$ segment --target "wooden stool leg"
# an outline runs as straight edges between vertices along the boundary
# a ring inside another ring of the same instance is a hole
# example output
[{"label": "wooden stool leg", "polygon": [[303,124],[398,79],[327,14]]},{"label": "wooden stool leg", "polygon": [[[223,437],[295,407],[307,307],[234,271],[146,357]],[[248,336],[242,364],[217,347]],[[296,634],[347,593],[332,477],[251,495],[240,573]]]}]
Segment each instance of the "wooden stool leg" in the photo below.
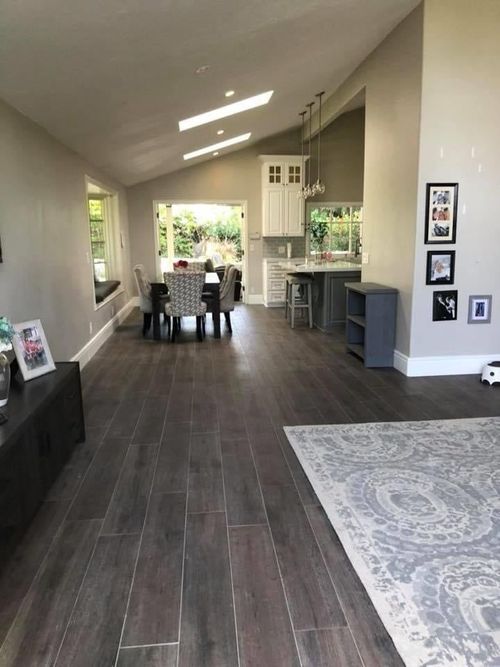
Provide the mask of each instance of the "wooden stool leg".
[{"label": "wooden stool leg", "polygon": [[295,299],[294,284],[290,285],[291,299],[291,305],[290,303],[291,311],[291,328],[294,329],[295,309]]},{"label": "wooden stool leg", "polygon": [[289,285],[287,281],[285,281],[285,319],[288,319],[288,297]]}]

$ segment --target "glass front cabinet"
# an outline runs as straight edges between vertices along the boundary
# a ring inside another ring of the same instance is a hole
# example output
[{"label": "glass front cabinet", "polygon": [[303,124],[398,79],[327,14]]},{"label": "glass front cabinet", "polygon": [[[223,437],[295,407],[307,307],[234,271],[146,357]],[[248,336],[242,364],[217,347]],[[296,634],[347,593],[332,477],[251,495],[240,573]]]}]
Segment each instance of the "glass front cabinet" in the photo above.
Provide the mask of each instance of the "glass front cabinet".
[{"label": "glass front cabinet", "polygon": [[303,185],[302,163],[302,157],[293,155],[274,156],[266,155],[261,155],[262,167],[262,204],[263,236],[304,236],[304,200],[298,196]]}]

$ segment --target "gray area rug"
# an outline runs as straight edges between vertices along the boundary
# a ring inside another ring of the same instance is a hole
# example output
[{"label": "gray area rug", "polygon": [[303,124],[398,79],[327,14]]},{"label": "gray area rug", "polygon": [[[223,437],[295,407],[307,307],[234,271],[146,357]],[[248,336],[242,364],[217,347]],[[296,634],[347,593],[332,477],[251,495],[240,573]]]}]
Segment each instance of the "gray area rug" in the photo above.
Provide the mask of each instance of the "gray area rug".
[{"label": "gray area rug", "polygon": [[285,432],[350,559],[402,658],[408,667],[439,666],[500,667],[500,418],[473,419],[346,425],[285,427]]}]

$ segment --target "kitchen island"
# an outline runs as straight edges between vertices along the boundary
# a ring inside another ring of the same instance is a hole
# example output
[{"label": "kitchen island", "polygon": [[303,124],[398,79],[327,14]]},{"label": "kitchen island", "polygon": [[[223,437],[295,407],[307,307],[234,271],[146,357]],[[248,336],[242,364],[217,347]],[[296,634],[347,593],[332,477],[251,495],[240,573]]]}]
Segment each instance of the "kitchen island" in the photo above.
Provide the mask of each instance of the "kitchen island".
[{"label": "kitchen island", "polygon": [[305,273],[313,276],[314,280],[313,287],[313,322],[314,326],[325,332],[331,331],[334,325],[343,324],[346,319],[346,295],[345,282],[356,282],[361,280],[361,264],[352,261],[342,260],[323,262],[305,261],[299,265],[296,261],[290,262],[285,261],[279,262],[280,267],[291,272]]}]

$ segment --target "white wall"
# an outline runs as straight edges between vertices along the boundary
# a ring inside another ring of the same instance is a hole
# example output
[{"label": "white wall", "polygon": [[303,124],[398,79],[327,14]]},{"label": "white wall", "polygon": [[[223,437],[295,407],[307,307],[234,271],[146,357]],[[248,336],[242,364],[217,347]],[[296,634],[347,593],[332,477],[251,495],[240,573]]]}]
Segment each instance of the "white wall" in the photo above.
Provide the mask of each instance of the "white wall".
[{"label": "white wall", "polygon": [[89,237],[85,174],[118,191],[120,226],[124,234],[125,244],[121,258],[124,268],[125,294],[113,300],[115,312],[127,302],[130,292],[127,209],[126,198],[122,188],[54,139],[38,126],[0,100],[0,135],[2,139],[0,154],[0,234],[4,259],[0,266],[0,313],[15,322],[38,318],[42,320],[54,360],[69,360],[90,340],[89,322],[93,323],[94,335],[111,318],[111,304],[95,312],[91,267],[87,260]]},{"label": "white wall", "polygon": [[[500,221],[499,214],[500,150],[500,3],[496,0],[482,0],[478,4],[465,0],[427,0],[425,5],[422,115],[416,234],[415,288],[411,342],[411,356],[459,355],[498,354],[500,350]],[[459,200],[456,245],[424,245],[425,193],[426,182],[459,182]],[[427,250],[452,249],[456,250],[455,283],[450,289],[458,289],[458,319],[454,322],[432,322],[432,294],[435,287],[424,285]],[[488,325],[467,325],[468,298],[469,294],[493,294],[492,322]]]}]

